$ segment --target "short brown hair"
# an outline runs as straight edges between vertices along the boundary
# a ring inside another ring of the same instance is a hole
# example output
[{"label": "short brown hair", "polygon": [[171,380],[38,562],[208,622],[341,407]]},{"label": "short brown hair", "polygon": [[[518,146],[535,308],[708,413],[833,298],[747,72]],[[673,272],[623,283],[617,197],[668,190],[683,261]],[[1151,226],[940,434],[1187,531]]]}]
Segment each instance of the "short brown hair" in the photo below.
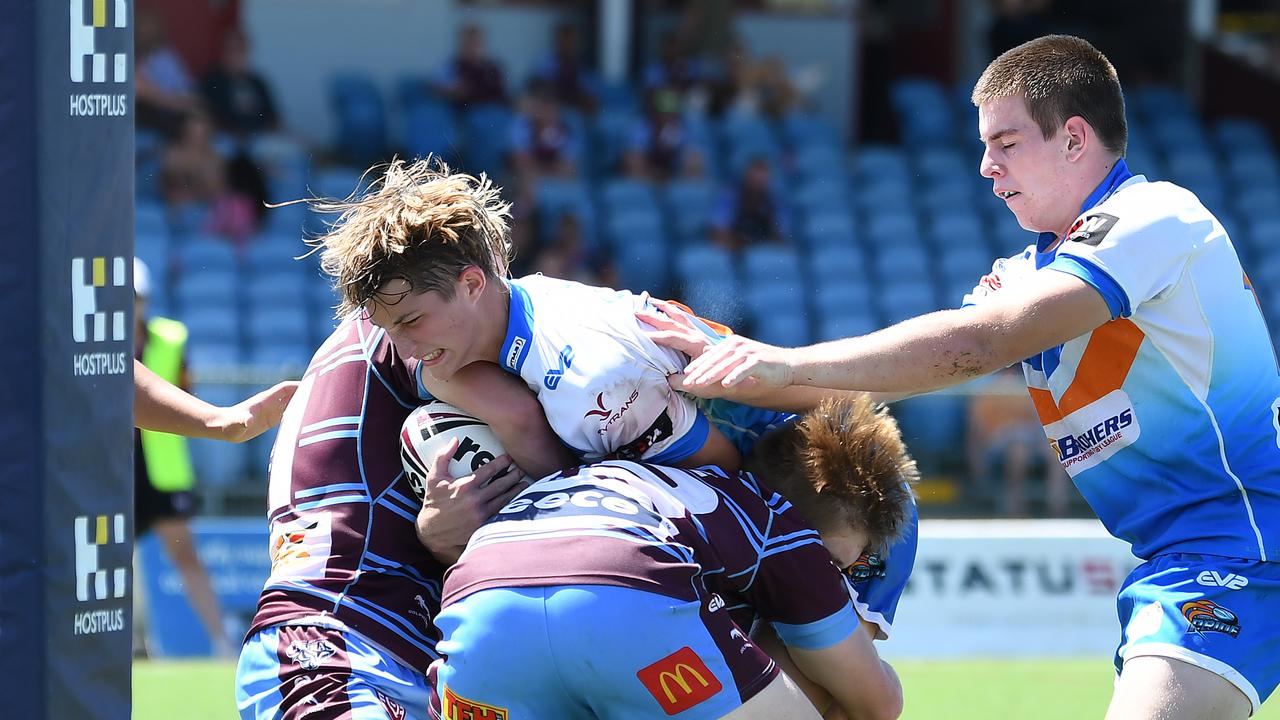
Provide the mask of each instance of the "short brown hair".
[{"label": "short brown hair", "polygon": [[340,298],[339,317],[364,307],[388,280],[404,279],[413,293],[436,291],[451,300],[456,279],[467,266],[479,267],[494,282],[507,274],[510,248],[510,204],[501,199],[499,189],[482,173],[478,178],[464,173],[452,173],[446,163],[429,157],[409,164],[394,159],[362,195],[357,190],[344,199],[317,199],[310,202],[317,212],[341,214],[326,233],[308,242],[323,249],[320,267],[332,277]]},{"label": "short brown hair", "polygon": [[776,429],[760,439],[746,463],[749,470],[758,475],[758,479],[788,499],[811,526],[821,531],[836,526],[847,526],[866,533],[868,550],[882,549],[902,534],[909,516],[912,493],[911,486],[918,478],[917,466],[906,450],[897,423],[883,406],[878,407],[862,395],[846,395],[828,398],[792,424]]},{"label": "short brown hair", "polygon": [[1123,94],[1116,71],[1110,61],[1090,43],[1075,36],[1049,35],[1028,42],[1006,51],[989,64],[975,85],[971,98],[975,106],[1004,97],[1022,95],[1030,115],[1040,128],[1045,139],[1051,138],[1067,119],[1079,115],[1092,127],[1105,147],[1119,157],[1127,151],[1127,127]]}]

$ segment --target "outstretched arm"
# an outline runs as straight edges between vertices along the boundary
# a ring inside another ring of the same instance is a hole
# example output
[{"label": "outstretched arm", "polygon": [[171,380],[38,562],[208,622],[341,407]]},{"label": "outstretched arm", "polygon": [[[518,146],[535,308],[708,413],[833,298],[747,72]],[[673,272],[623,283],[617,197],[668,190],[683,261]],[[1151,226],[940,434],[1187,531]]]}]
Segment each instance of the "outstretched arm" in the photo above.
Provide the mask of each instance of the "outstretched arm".
[{"label": "outstretched arm", "polygon": [[1003,290],[977,306],[956,310],[945,310],[920,316],[868,335],[799,348],[779,348],[732,335],[689,364],[682,388],[691,391],[717,384],[727,388],[750,382],[776,388],[794,385],[894,393],[915,393],[939,389],[978,377],[1086,333],[1112,319],[1107,303],[1098,291],[1075,276],[1053,271],[1040,271],[1036,282]]},{"label": "outstretched arm", "polygon": [[[684,384],[685,373],[670,376],[669,381],[673,388],[699,397],[710,398],[719,397],[747,405],[786,412],[801,413],[816,407],[823,399],[835,395],[853,392],[795,385],[774,387],[751,381],[728,387],[719,384],[688,387]],[[676,350],[695,360],[716,345],[716,341],[695,326],[692,316],[671,303],[655,299],[650,301],[659,311],[641,311],[636,313],[637,319],[654,329],[646,333],[656,344]],[[868,393],[873,402],[890,403],[902,398],[906,394]]]},{"label": "outstretched arm", "polygon": [[234,442],[242,442],[252,439],[278,424],[286,406],[297,388],[298,382],[282,382],[235,405],[228,407],[215,406],[169,383],[135,360],[134,365],[135,405],[135,425],[139,428],[193,437],[218,439]]}]

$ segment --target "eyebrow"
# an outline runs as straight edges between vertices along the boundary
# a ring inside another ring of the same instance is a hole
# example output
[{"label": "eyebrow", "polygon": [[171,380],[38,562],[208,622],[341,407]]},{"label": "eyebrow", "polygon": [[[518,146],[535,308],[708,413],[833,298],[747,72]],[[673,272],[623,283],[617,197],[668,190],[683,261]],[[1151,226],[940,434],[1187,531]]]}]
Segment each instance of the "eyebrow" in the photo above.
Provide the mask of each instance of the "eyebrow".
[{"label": "eyebrow", "polygon": [[991,133],[985,138],[979,137],[980,141],[985,143],[997,141],[1007,135],[1018,134],[1022,132],[1020,129],[1014,128],[1007,128]]}]

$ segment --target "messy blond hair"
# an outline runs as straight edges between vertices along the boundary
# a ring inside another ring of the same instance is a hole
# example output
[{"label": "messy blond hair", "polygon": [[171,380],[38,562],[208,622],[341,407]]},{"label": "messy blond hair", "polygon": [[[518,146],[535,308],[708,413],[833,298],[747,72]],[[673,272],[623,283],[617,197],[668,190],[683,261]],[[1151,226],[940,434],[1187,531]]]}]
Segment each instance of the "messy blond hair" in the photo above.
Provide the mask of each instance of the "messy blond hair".
[{"label": "messy blond hair", "polygon": [[316,199],[310,203],[317,212],[341,214],[326,233],[308,242],[322,249],[321,268],[332,277],[340,298],[339,317],[365,307],[387,281],[405,279],[412,293],[435,291],[451,300],[459,274],[469,266],[479,267],[492,282],[507,274],[510,248],[510,204],[501,200],[500,191],[483,173],[478,178],[464,173],[453,173],[445,162],[429,157],[410,164],[398,159],[381,168],[382,173],[363,194],[356,190],[344,199]]},{"label": "messy blond hair", "polygon": [[1025,43],[1005,52],[988,65],[974,87],[971,98],[975,107],[999,98],[1022,95],[1029,113],[1047,141],[1070,117],[1079,116],[1089,123],[1105,147],[1117,156],[1123,156],[1127,148],[1127,127],[1123,94],[1116,71],[1106,56],[1085,40],[1074,36],[1048,35]]},{"label": "messy blond hair", "polygon": [[919,479],[917,467],[903,443],[897,423],[883,406],[878,407],[862,395],[845,395],[828,398],[792,424],[771,431],[759,441],[745,464],[763,482],[789,500],[811,526],[820,531],[843,526],[866,533],[868,551],[882,549],[900,536],[909,517],[913,483]]}]

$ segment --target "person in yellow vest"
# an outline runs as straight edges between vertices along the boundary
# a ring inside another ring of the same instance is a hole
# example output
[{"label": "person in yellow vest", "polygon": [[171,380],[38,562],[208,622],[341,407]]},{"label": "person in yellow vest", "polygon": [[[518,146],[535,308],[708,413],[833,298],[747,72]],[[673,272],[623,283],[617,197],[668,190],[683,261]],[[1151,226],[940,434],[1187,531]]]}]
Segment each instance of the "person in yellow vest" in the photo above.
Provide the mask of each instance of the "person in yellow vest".
[{"label": "person in yellow vest", "polygon": [[[135,519],[138,539],[154,531],[168,556],[180,573],[188,600],[208,633],[214,656],[231,658],[234,652],[223,625],[221,612],[207,573],[196,552],[188,521],[195,509],[194,487],[195,475],[185,437],[147,430],[135,430]],[[141,260],[134,259],[135,309],[135,358],[160,378],[184,390],[189,390],[185,353],[188,330],[180,321],[161,317],[146,317],[151,286],[149,270]]]}]

